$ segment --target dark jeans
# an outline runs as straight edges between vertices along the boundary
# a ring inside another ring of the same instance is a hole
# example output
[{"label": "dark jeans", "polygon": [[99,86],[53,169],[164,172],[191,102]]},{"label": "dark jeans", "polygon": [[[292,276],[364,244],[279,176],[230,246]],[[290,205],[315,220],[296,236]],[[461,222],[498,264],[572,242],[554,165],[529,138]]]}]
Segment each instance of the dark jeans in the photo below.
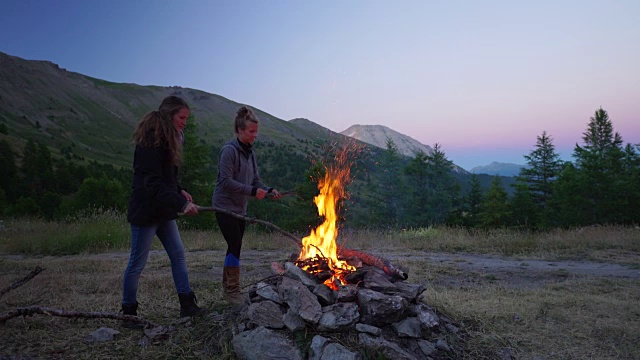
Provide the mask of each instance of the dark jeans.
[{"label": "dark jeans", "polygon": [[175,220],[165,222],[146,226],[141,226],[131,225],[131,247],[130,258],[126,269],[124,273],[123,292],[123,296],[122,303],[128,305],[137,303],[137,291],[140,275],[147,262],[150,249],[155,235],[157,235],[170,259],[173,278],[175,287],[178,293],[190,293],[190,289],[184,247]]}]

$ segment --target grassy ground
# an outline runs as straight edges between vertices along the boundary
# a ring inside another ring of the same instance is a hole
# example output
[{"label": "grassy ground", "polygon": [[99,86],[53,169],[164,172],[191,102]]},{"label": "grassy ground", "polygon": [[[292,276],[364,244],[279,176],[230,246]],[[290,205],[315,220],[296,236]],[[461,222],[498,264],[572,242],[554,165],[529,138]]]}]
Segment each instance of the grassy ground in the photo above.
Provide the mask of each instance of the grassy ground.
[{"label": "grassy ground", "polygon": [[[392,232],[371,231],[343,232],[339,238],[350,248],[388,255],[410,271],[410,282],[427,284],[424,301],[463,325],[466,332],[465,352],[459,357],[467,359],[495,359],[507,352],[517,359],[640,359],[640,283],[638,279],[574,275],[560,272],[549,281],[530,287],[513,287],[488,273],[463,271],[450,263],[435,263],[419,256],[403,257],[404,253],[466,253],[498,255],[517,259],[526,265],[527,259],[596,261],[621,264],[632,269],[640,269],[640,229],[618,227],[592,227],[544,233],[524,233],[508,231],[470,232],[459,229],[423,229]],[[128,259],[128,225],[118,214],[96,214],[62,224],[53,224],[36,221],[3,221],[0,230],[0,289],[4,289],[40,265],[46,269],[26,284],[0,297],[0,314],[18,307],[37,305],[67,310],[118,312],[120,303],[122,274]],[[229,339],[232,323],[223,317],[207,316],[186,324],[178,323],[179,305],[173,287],[168,259],[157,243],[141,279],[139,291],[140,315],[163,325],[174,325],[175,329],[168,338],[144,347],[138,344],[143,335],[140,331],[125,329],[115,320],[97,319],[71,319],[39,315],[11,319],[0,325],[0,357],[35,358],[77,358],[81,359],[124,358],[160,359],[193,358],[235,359]],[[228,311],[221,298],[220,279],[225,246],[220,234],[215,232],[183,231],[191,282],[201,304],[219,313]],[[298,250],[292,241],[279,235],[249,231],[243,251],[243,283],[249,284],[269,275],[270,262],[283,261]],[[122,332],[109,342],[92,344],[84,342],[85,336],[101,327],[110,327]],[[300,346],[307,346],[313,334],[298,334]]]}]

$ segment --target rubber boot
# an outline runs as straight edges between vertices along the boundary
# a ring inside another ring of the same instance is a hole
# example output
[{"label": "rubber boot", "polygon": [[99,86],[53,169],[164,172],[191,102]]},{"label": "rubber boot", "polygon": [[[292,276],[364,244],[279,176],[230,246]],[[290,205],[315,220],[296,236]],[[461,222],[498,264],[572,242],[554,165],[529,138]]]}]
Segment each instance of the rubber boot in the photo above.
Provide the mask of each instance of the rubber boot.
[{"label": "rubber boot", "polygon": [[180,317],[190,317],[203,315],[207,311],[201,308],[197,305],[197,299],[194,293],[190,292],[191,293],[178,293],[181,308],[180,311]]},{"label": "rubber boot", "polygon": [[[136,304],[122,304],[122,308],[121,312],[125,315],[130,315],[137,316],[137,313],[138,303],[134,303]],[[123,323],[123,327],[131,329],[143,329],[145,325],[142,323],[126,320]]]},{"label": "rubber boot", "polygon": [[240,306],[244,304],[245,300],[243,296],[240,291],[240,266],[225,266],[223,269],[223,283],[224,299],[229,303],[235,306]]}]

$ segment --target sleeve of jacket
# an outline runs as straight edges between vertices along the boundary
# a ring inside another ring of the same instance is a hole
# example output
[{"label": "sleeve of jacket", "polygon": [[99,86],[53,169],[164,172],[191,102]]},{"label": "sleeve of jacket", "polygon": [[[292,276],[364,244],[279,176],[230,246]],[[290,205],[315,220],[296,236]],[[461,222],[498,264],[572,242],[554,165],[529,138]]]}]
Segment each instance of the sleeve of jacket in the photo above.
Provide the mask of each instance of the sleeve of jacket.
[{"label": "sleeve of jacket", "polygon": [[144,182],[144,186],[150,196],[163,205],[177,212],[181,212],[184,209],[188,202],[185,198],[178,194],[177,188],[170,186],[166,183],[163,171],[164,150],[159,147],[139,147],[138,152],[139,160],[137,164],[143,175]]},{"label": "sleeve of jacket", "polygon": [[223,190],[227,192],[248,195],[250,196],[253,188],[251,184],[245,184],[234,179],[233,176],[236,165],[238,162],[237,156],[239,156],[235,148],[231,146],[224,146],[221,150],[218,168],[221,186]]}]

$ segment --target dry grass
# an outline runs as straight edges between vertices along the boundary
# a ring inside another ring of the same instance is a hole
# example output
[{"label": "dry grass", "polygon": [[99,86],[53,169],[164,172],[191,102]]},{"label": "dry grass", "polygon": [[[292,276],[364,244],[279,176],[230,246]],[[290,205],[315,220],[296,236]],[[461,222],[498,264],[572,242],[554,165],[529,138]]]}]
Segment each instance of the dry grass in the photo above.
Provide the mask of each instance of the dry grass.
[{"label": "dry grass", "polygon": [[[637,279],[561,276],[541,287],[511,289],[487,274],[466,273],[451,264],[433,264],[415,255],[402,263],[411,269],[411,282],[427,284],[425,301],[464,325],[467,333],[465,359],[496,359],[503,349],[508,349],[518,359],[640,359],[640,283]],[[229,340],[232,323],[218,317],[204,317],[186,325],[177,323],[179,307],[171,276],[168,258],[157,244],[141,279],[139,291],[140,315],[163,325],[175,324],[175,330],[168,339],[143,347],[138,345],[142,332],[121,328],[115,320],[84,320],[42,316],[12,319],[0,325],[0,357],[98,359],[125,358],[148,359],[235,359]],[[0,313],[18,307],[36,305],[79,311],[118,311],[121,297],[122,276],[128,257],[126,245],[99,247],[99,241],[73,255],[56,256],[26,249],[44,249],[42,245],[24,244],[13,252],[17,241],[42,243],[48,237],[64,239],[63,235],[53,233],[60,230],[71,238],[82,228],[93,231],[91,225],[51,225],[5,221],[5,229],[0,231],[0,288],[5,288],[39,265],[47,269],[23,286],[0,297]],[[545,233],[519,233],[506,231],[470,232],[460,229],[422,229],[397,232],[362,231],[341,233],[340,239],[350,248],[401,256],[409,252],[462,252],[507,255],[527,259],[589,259],[636,266],[640,265],[640,229],[618,227],[598,227]],[[227,310],[221,298],[220,280],[225,243],[218,232],[184,231],[183,238],[187,249],[191,283],[202,305],[219,312]],[[270,275],[269,266],[272,261],[282,262],[298,250],[292,241],[277,234],[267,234],[248,231],[243,249],[243,283],[250,284]],[[112,342],[88,344],[83,341],[86,335],[104,326],[122,331]],[[312,334],[299,334],[297,341],[301,347],[307,346]],[[469,287],[440,280],[450,278],[469,280]],[[126,224],[116,222],[121,235],[128,232]],[[95,225],[97,234],[105,225]]]},{"label": "dry grass", "polygon": [[547,232],[532,232],[501,229],[489,230],[468,230],[461,228],[425,228],[383,232],[372,230],[346,232],[341,235],[342,239],[349,247],[367,249],[379,249],[383,248],[420,250],[434,252],[463,252],[481,254],[492,254],[515,257],[522,256],[549,260],[566,259],[604,261],[640,265],[640,260],[637,256],[640,252],[640,227],[608,226],[595,226],[591,227],[565,230],[558,229]]},{"label": "dry grass", "polygon": [[446,312],[467,324],[471,335],[468,345],[469,358],[491,358],[491,353],[500,348],[510,348],[522,359],[638,359],[640,354],[637,344],[640,339],[640,314],[637,305],[640,300],[640,287],[635,280],[611,280],[590,279],[586,280],[569,280],[539,289],[508,289],[497,285],[478,288],[453,289],[438,287],[427,293],[427,302]]}]

